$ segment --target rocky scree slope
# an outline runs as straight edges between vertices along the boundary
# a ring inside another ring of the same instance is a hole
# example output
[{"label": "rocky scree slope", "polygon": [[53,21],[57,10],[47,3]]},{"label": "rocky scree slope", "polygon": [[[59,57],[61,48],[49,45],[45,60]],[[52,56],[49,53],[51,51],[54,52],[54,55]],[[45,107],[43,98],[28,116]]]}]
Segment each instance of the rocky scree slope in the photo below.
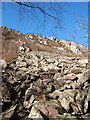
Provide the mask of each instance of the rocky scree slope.
[{"label": "rocky scree slope", "polygon": [[[0,95],[0,99],[3,101],[0,104],[1,108],[2,106],[2,111],[1,115],[2,119],[3,120],[7,118],[10,120],[20,120],[40,118],[44,120],[49,120],[53,118],[66,118],[70,119],[73,118],[80,119],[78,118],[85,119],[83,118],[89,119],[90,117],[90,80],[88,62],[85,51],[87,51],[87,48],[80,44],[79,48],[84,48],[83,50],[79,49],[77,50],[81,51],[76,55],[76,52],[72,57],[72,54],[67,54],[68,52],[72,53],[77,51],[72,51],[70,48],[66,47],[70,41],[66,41],[64,44],[65,40],[61,40],[63,43],[63,47],[58,47],[65,49],[61,51],[55,49],[51,47],[56,47],[56,43],[59,43],[54,41],[49,38],[42,38],[46,40],[51,41],[47,44],[52,44],[51,46],[47,45],[46,42],[42,44],[41,42],[40,44],[40,38],[41,36],[36,35],[36,39],[32,37],[31,39],[30,36],[34,36],[36,34],[30,34],[24,35],[21,33],[13,30],[9,28],[3,27],[1,28],[7,31],[12,30],[8,33],[6,31],[5,35],[2,31],[2,40],[5,41],[9,41],[4,44],[4,41],[3,44],[5,45],[2,50],[4,50],[3,53],[3,59],[0,60],[0,66],[3,68],[1,69],[2,75],[2,95]],[[15,44],[11,41],[15,41],[17,47],[9,47],[10,45],[14,45]],[[6,50],[6,46],[8,46],[7,51],[8,55],[8,58],[5,51]],[[9,57],[11,57],[10,51],[16,54],[11,54],[13,55],[11,59]],[[13,31],[13,35],[10,33]],[[40,46],[45,46],[45,48],[44,48]],[[77,46],[77,43],[73,43],[76,44]],[[14,33],[15,31],[16,35]],[[7,36],[9,34],[8,38]],[[75,45],[74,48],[75,50]]]},{"label": "rocky scree slope", "polygon": [[82,57],[86,57],[87,55],[88,48],[84,46],[81,44],[76,43],[71,41],[58,39],[54,37],[45,37],[38,35],[30,33],[26,34],[22,34],[22,33],[13,29],[5,27],[6,26],[1,26],[0,29],[1,32],[0,33],[1,38],[2,42],[2,58],[5,59],[5,60],[10,62],[11,61],[19,55],[18,53],[18,49],[23,49],[20,46],[21,42],[24,42],[23,47],[26,45],[29,49],[31,51],[44,51],[48,52],[55,53],[65,56],[71,56],[78,57],[76,56]]}]

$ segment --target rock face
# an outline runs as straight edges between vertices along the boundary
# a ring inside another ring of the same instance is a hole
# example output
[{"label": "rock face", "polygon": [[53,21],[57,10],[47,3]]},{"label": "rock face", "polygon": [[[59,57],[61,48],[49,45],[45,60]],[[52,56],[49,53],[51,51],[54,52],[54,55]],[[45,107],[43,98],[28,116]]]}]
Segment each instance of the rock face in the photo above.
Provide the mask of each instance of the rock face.
[{"label": "rock face", "polygon": [[[4,46],[3,50],[3,54],[4,54],[1,61],[0,62],[0,67],[2,67],[2,96],[0,96],[0,99],[2,99],[2,101],[0,105],[2,108],[2,112],[1,114],[3,119],[7,118],[11,120],[16,120],[33,119],[37,118],[45,120],[47,119],[48,120],[52,118],[56,118],[60,119],[65,118],[88,119],[90,116],[90,79],[88,63],[88,59],[86,55],[87,48],[82,45],[79,46],[79,44],[73,42],[73,43],[69,41],[61,40],[60,41],[53,37],[43,37],[38,35],[32,34],[28,34],[24,35],[21,33],[16,31],[9,28],[2,27],[0,28],[6,30],[2,32],[2,37]],[[14,43],[12,43],[12,37],[17,44],[18,46],[12,49],[10,47],[9,49],[11,42],[13,47]],[[16,55],[15,57],[13,53],[13,55],[11,59],[7,59],[11,57],[10,52],[15,53]],[[5,51],[7,48],[8,57],[8,58]],[[9,33],[6,31],[10,31]],[[8,48],[5,47],[8,46]],[[58,46],[58,48],[55,47]],[[7,42],[8,44],[5,43]],[[66,54],[69,53],[71,54]]]}]

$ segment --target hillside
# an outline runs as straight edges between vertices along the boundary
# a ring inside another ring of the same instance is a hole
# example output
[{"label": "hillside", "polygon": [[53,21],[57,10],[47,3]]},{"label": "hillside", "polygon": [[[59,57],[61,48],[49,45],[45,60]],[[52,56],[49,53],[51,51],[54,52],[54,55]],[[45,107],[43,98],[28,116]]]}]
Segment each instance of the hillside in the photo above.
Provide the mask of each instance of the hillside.
[{"label": "hillside", "polygon": [[50,120],[53,118],[61,119],[65,119],[65,118],[78,120],[80,117],[82,120],[86,120],[85,119],[89,120],[90,116],[90,80],[88,60],[88,48],[80,44],[71,41],[63,40],[59,40],[53,37],[45,37],[38,35],[30,33],[24,35],[20,32],[9,28],[4,27],[0,27],[2,30],[1,37],[2,35],[2,58],[0,61],[0,66],[2,74],[2,93],[0,93],[0,101],[3,101],[0,103],[0,107],[2,107],[1,118],[4,120],[7,118],[10,120],[22,120],[29,119],[33,120],[36,118],[44,120]]},{"label": "hillside", "polygon": [[17,58],[18,54],[18,50],[21,49],[20,46],[22,41],[24,43],[24,47],[25,46],[31,51],[44,51],[54,53],[56,53],[60,55],[67,56],[71,56],[78,57],[76,56],[82,57],[86,57],[87,55],[88,48],[84,46],[81,44],[76,43],[71,41],[64,40],[55,38],[56,37],[45,37],[35,34],[30,33],[26,34],[22,34],[21,32],[14,30],[10,28],[4,27],[6,26],[1,26],[0,29],[2,36],[2,57],[7,61],[11,61],[14,59],[12,58]]}]

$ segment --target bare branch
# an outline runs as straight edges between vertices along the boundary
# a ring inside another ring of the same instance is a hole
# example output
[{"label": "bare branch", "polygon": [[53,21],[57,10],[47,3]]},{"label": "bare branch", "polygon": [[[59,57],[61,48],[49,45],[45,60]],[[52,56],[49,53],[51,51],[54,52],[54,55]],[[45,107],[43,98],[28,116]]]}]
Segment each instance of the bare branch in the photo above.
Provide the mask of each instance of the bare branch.
[{"label": "bare branch", "polygon": [[31,8],[37,8],[38,9],[44,14],[55,19],[59,21],[61,21],[61,20],[54,16],[46,12],[40,7],[38,6],[34,6],[30,5],[20,2],[18,2],[14,0],[11,0],[20,5],[21,5]]}]

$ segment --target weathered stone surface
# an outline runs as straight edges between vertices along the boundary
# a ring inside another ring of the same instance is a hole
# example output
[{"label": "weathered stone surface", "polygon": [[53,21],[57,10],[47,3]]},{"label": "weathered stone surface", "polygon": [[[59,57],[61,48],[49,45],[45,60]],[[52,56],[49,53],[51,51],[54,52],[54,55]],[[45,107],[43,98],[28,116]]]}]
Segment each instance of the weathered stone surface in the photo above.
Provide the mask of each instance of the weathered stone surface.
[{"label": "weathered stone surface", "polygon": [[53,79],[57,80],[61,78],[61,73],[56,73],[53,78]]},{"label": "weathered stone surface", "polygon": [[40,113],[40,111],[33,106],[28,117],[29,118],[33,119],[38,118],[44,120]]},{"label": "weathered stone surface", "polygon": [[68,80],[72,80],[73,81],[79,79],[77,77],[71,74],[66,75],[63,79]]},{"label": "weathered stone surface", "polygon": [[6,68],[7,64],[7,62],[3,59],[1,59],[0,62],[0,70],[4,68]]},{"label": "weathered stone surface", "polygon": [[58,113],[58,109],[56,108],[59,108],[59,105],[55,105],[54,103],[52,104],[53,103],[44,102],[40,102],[36,105],[35,105],[37,108],[38,109],[48,118],[57,118]]},{"label": "weathered stone surface", "polygon": [[82,86],[81,85],[80,83],[74,83],[76,82],[72,83],[71,84],[72,88],[74,89],[78,89]]},{"label": "weathered stone surface", "polygon": [[23,104],[24,108],[28,108],[29,109],[32,105],[35,99],[35,96],[33,95],[29,98],[27,100],[27,96],[25,94],[25,99]]}]

